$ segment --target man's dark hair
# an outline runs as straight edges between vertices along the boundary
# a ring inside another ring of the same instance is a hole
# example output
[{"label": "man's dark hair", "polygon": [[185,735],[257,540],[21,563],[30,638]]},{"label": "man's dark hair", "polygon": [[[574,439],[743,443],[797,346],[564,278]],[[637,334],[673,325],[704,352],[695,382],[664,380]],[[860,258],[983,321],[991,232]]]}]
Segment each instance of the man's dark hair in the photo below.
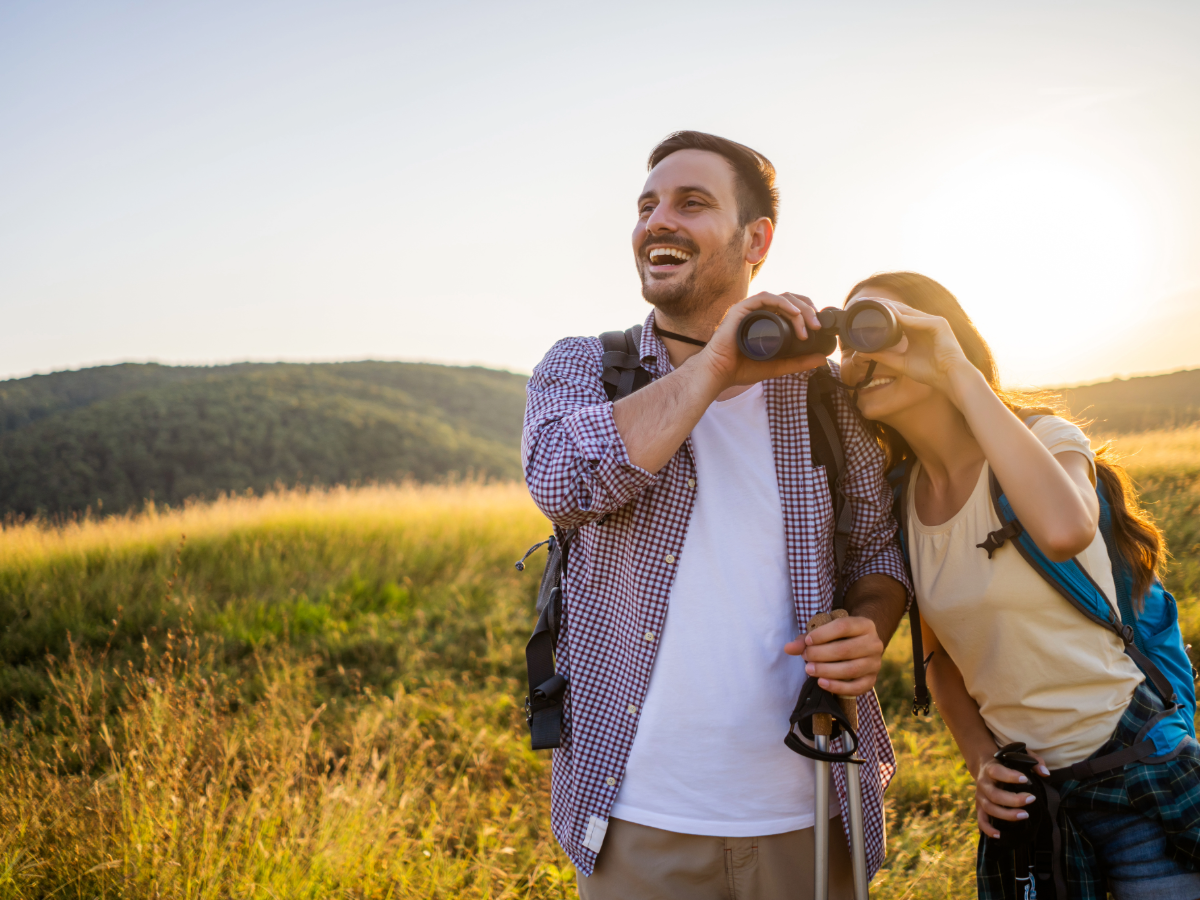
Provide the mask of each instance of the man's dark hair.
[{"label": "man's dark hair", "polygon": [[[734,169],[737,191],[739,224],[744,226],[762,217],[768,218],[774,226],[777,222],[779,194],[775,184],[776,171],[769,159],[749,147],[722,137],[697,131],[685,130],[671,133],[653,149],[648,158],[647,169],[651,170],[666,157],[680,150],[694,149],[712,152],[724,157]],[[762,262],[752,269],[752,276],[757,274]]]}]

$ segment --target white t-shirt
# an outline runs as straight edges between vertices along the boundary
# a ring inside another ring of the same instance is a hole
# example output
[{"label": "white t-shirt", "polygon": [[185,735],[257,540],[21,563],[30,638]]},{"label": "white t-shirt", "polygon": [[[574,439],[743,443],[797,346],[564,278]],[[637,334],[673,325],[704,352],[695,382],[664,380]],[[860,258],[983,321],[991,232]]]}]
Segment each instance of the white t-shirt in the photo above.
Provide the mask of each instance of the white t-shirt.
[{"label": "white t-shirt", "polygon": [[[1008,541],[991,556],[975,546],[1001,525],[990,502],[988,468],[985,462],[971,497],[951,519],[937,526],[922,524],[916,512],[911,482],[908,500],[908,536],[914,585],[922,617],[961,672],[968,692],[979,705],[980,713],[1000,745],[1019,740],[1043,755],[1051,769],[1084,760],[1110,737],[1143,676],[1113,632],[1088,620],[1043,580]],[[1088,440],[1078,428],[1060,417],[1046,416],[1033,423],[1032,432],[1054,454],[1075,450],[1093,459]],[[1077,557],[1116,610],[1114,581],[1104,539],[1098,532],[1089,547]],[[913,466],[914,481],[921,466]]]},{"label": "white t-shirt", "polygon": [[788,569],[782,508],[762,384],[726,401],[713,403],[691,433],[697,475],[697,495],[669,599],[668,613],[624,779],[611,813],[616,818],[679,833],[733,837],[766,836],[812,826],[814,765],[784,746],[789,717],[806,676],[804,659],[787,655],[782,648],[799,634]]}]

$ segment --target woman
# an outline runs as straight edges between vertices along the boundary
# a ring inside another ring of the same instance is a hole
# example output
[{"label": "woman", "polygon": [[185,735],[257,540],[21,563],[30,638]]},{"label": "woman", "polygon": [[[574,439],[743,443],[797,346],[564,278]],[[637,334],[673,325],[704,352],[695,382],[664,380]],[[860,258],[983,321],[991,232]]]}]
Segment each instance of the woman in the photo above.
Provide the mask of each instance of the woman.
[{"label": "woman", "polygon": [[[975,781],[980,840],[978,878],[980,897],[1000,897],[1012,891],[1012,854],[998,852],[994,820],[1017,821],[1028,818],[1034,794],[1019,788],[1030,781],[993,758],[998,746],[1022,741],[1039,762],[1039,776],[1134,742],[1127,730],[1164,706],[1113,632],[1089,620],[1052,589],[1009,543],[991,554],[978,547],[983,537],[1000,528],[989,494],[989,470],[995,473],[1024,530],[1054,563],[1077,558],[1114,605],[1115,591],[1111,562],[1098,529],[1097,462],[1085,434],[1064,418],[1044,414],[1026,424],[999,388],[995,363],[988,347],[952,294],[934,280],[912,273],[888,273],[864,280],[849,293],[847,305],[868,297],[885,300],[897,314],[906,336],[894,348],[871,354],[843,353],[841,378],[856,386],[875,368],[857,394],[859,410],[876,425],[891,467],[907,459],[907,546],[920,610],[931,691]],[[1148,806],[1119,769],[1072,785],[1085,788],[1063,798],[1069,824],[1061,859],[1071,897],[1104,897],[1104,877],[1117,898],[1200,898],[1200,746],[1188,736],[1174,759],[1163,763],[1173,797],[1156,796]],[[1135,569],[1136,596],[1143,596],[1165,552],[1159,532],[1137,506],[1125,477],[1107,465],[1099,471],[1112,496],[1120,549]]]}]

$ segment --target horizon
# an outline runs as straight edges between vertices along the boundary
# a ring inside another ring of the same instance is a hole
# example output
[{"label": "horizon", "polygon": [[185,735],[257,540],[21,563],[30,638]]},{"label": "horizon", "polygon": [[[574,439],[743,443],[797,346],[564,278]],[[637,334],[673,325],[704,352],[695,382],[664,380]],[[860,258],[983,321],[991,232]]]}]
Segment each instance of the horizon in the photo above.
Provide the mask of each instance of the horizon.
[{"label": "horizon", "polygon": [[[93,369],[129,365],[153,365],[183,368],[217,368],[247,365],[333,365],[369,363],[412,365],[428,365],[455,368],[478,368],[528,378],[532,372],[473,362],[450,362],[428,359],[393,359],[364,357],[343,359],[244,359],[216,362],[167,362],[155,359],[103,361],[78,367],[28,373],[0,378],[0,385],[36,377],[80,373]],[[1069,390],[1112,382],[1166,376],[1200,370],[1200,364],[1158,371],[1117,374],[1086,381],[1037,385],[1016,385],[1016,389],[1051,390]]]},{"label": "horizon", "polygon": [[155,8],[124,3],[8,6],[0,10],[0,111],[8,139],[0,149],[0,306],[5,323],[0,380],[126,361],[216,365],[245,361],[329,362],[368,359],[474,365],[527,374],[557,338],[627,326],[646,317],[627,242],[648,150],[670,130],[693,127],[745,142],[773,159],[783,200],[776,243],[752,290],[794,291],[837,305],[848,286],[874,271],[922,270],[952,289],[993,347],[1006,385],[1074,385],[1200,366],[1200,173],[1199,59],[1188,40],[1200,30],[1200,7],[1186,2],[1065,2],[970,9],[942,0],[840,7],[767,3],[755,17],[770,30],[747,29],[741,14],[714,3],[696,3],[665,39],[632,3],[572,8],[533,2],[494,6],[466,1],[423,11],[364,0],[333,9],[258,0]]}]

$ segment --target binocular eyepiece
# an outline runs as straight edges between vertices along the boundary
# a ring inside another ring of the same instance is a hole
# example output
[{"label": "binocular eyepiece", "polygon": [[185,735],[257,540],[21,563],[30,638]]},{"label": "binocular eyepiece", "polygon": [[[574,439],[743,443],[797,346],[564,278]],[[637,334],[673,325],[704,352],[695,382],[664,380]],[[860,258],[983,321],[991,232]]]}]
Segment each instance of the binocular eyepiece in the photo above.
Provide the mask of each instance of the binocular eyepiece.
[{"label": "binocular eyepiece", "polygon": [[799,340],[790,321],[776,313],[764,310],[751,312],[740,324],[737,336],[739,350],[747,357],[760,361],[817,354],[828,356],[837,346],[839,337],[843,348],[863,352],[875,352],[896,345],[904,334],[894,311],[887,304],[871,299],[861,299],[845,310],[829,306],[817,313],[821,326],[819,330],[810,330],[807,340]]}]

